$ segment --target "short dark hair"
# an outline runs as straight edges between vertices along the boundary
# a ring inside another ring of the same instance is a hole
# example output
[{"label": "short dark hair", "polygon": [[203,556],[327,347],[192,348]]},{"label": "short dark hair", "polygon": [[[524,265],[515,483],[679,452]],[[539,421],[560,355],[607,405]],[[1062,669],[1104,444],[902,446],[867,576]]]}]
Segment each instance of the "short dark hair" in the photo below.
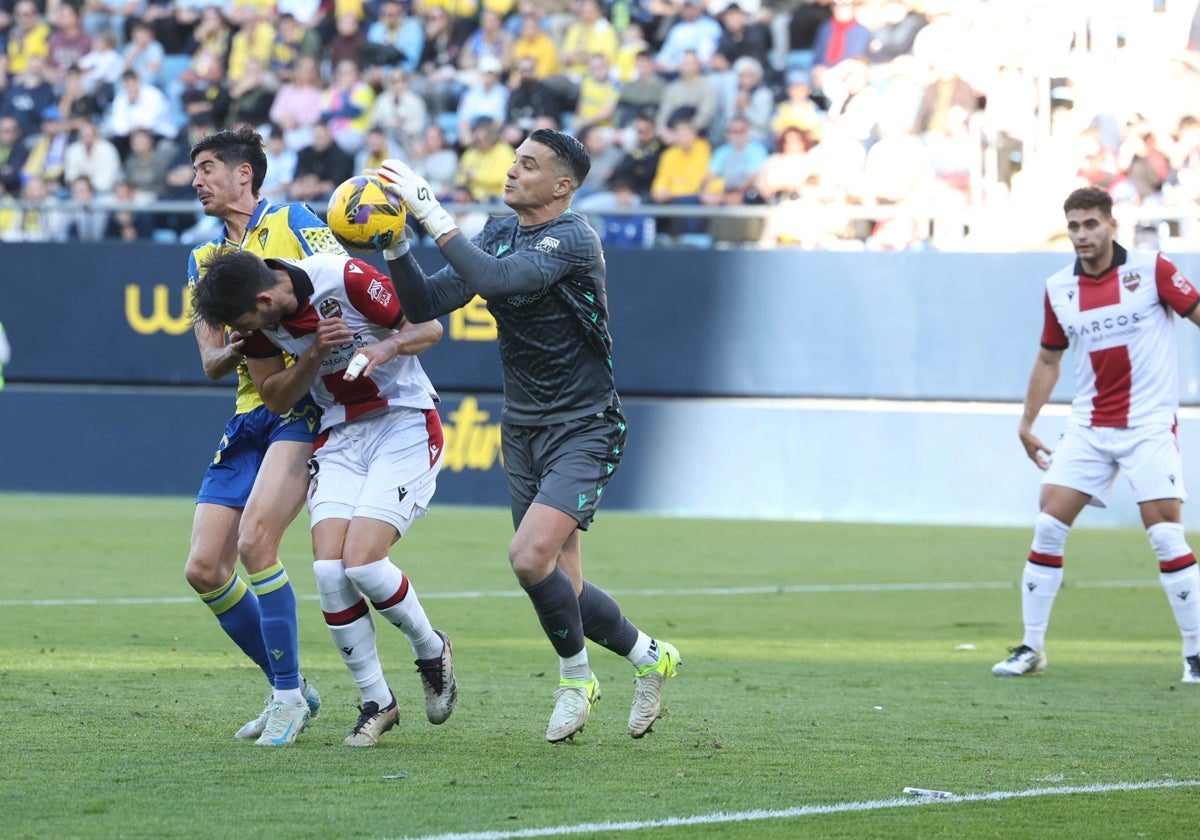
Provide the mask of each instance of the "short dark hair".
[{"label": "short dark hair", "polygon": [[546,146],[554,152],[554,157],[572,179],[574,188],[578,189],[586,178],[590,170],[590,157],[586,149],[578,139],[566,133],[549,129],[538,129],[531,134],[528,139]]},{"label": "short dark hair", "polygon": [[256,198],[267,174],[267,160],[262,136],[252,128],[244,127],[236,129],[225,129],[205,136],[191,148],[190,157],[193,163],[200,152],[212,151],[215,157],[227,166],[237,166],[247,162],[252,167],[252,193]]},{"label": "short dark hair", "polygon": [[1111,217],[1113,206],[1113,198],[1106,190],[1093,186],[1076,189],[1068,196],[1063,205],[1064,214],[1074,210],[1089,210],[1096,209],[1106,216]]},{"label": "short dark hair", "polygon": [[230,247],[220,252],[199,267],[204,274],[192,291],[192,315],[194,323],[202,323],[220,330],[247,313],[257,310],[256,295],[275,286],[278,281],[276,274],[260,257],[252,252]]}]

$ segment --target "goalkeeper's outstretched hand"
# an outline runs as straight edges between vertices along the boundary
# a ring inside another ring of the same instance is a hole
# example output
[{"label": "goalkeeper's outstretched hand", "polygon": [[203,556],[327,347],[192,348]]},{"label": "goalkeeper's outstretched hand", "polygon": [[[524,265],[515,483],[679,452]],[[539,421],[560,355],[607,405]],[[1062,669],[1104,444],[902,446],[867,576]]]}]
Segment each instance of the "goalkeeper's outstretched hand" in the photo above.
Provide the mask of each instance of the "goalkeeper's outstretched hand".
[{"label": "goalkeeper's outstretched hand", "polygon": [[417,174],[403,162],[395,159],[386,159],[381,165],[378,171],[378,177],[388,191],[400,197],[405,204],[408,212],[422,224],[431,238],[435,241],[458,227],[450,214],[441,206],[428,182]]}]

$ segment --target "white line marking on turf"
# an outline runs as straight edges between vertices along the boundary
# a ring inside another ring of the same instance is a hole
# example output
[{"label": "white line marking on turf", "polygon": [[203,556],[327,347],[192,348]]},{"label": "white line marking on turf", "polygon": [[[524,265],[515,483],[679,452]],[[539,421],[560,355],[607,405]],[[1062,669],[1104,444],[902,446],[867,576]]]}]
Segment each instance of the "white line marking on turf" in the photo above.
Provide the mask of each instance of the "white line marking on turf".
[{"label": "white line marking on turf", "polygon": [[653,820],[580,824],[506,831],[482,831],[428,835],[404,840],[517,840],[521,838],[550,837],[726,823],[737,823],[906,807],[949,807],[955,803],[999,801],[1009,799],[1067,795],[1085,793],[1103,793],[1200,786],[1200,780],[1165,780],[1137,783],[1119,783],[1035,788],[1026,790],[968,794],[947,799],[913,797],[819,805],[798,806],[784,809],[724,812],[688,817],[676,817]]},{"label": "white line marking on turf", "polygon": [[[608,589],[613,596],[739,596],[769,594],[899,592],[998,590],[1017,588],[1017,581],[1004,582],[957,582],[766,585],[762,586],[659,589]],[[189,604],[195,602],[195,596],[146,598],[0,600],[0,607],[37,607]],[[522,590],[481,591],[421,592],[421,599],[462,600],[492,598],[526,598]],[[1080,588],[1143,588],[1160,586],[1157,581],[1115,580],[1111,581],[1080,581],[1069,585]],[[299,595],[299,600],[316,601],[317,595]]]}]

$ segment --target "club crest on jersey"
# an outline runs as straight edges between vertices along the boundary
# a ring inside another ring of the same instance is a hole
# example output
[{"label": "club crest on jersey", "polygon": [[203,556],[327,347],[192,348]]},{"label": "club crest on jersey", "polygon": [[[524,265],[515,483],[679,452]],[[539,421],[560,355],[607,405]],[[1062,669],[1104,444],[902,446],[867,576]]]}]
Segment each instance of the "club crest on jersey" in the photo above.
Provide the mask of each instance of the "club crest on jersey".
[{"label": "club crest on jersey", "polygon": [[368,296],[373,300],[386,307],[391,303],[392,294],[382,283],[377,280],[372,280],[368,287],[367,292]]},{"label": "club crest on jersey", "polygon": [[1140,286],[1141,280],[1140,275],[1136,273],[1128,274],[1122,277],[1122,282],[1124,286],[1128,291],[1133,292]]},{"label": "club crest on jersey", "polygon": [[1189,294],[1193,292],[1192,284],[1179,272],[1177,270],[1172,276],[1172,283],[1181,291]]},{"label": "club crest on jersey", "polygon": [[536,250],[548,253],[556,250],[559,246],[561,241],[556,238],[548,236],[544,238],[534,246]]},{"label": "club crest on jersey", "polygon": [[257,236],[260,248],[260,249],[265,251],[269,233],[268,229],[264,227],[259,232]]},{"label": "club crest on jersey", "polygon": [[318,310],[321,318],[342,317],[343,311],[340,302],[334,298],[326,298],[319,303]]}]

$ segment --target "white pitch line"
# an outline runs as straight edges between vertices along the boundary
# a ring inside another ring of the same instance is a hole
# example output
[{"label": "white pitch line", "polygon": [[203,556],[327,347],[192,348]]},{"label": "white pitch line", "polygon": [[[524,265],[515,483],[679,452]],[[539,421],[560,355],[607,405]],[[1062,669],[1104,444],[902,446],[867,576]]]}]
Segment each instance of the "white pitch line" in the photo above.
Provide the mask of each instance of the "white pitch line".
[{"label": "white pitch line", "polygon": [[[766,585],[762,586],[655,589],[608,589],[613,596],[683,597],[688,596],[738,596],[774,594],[960,591],[1013,589],[1017,582],[956,582]],[[195,597],[179,596],[149,598],[0,600],[0,607],[151,606],[195,603]],[[493,598],[525,598],[522,590],[479,591],[421,592],[421,600],[463,600]],[[1081,581],[1070,585],[1081,588],[1142,588],[1159,586],[1157,581],[1115,580],[1111,581]],[[298,600],[317,601],[317,595],[300,595]]]},{"label": "white pitch line", "polygon": [[588,823],[507,831],[481,831],[408,837],[403,840],[519,840],[523,838],[557,837],[583,834],[621,832],[687,826],[750,822],[828,814],[866,811],[919,806],[949,806],[956,803],[998,801],[1017,798],[1028,798],[1086,793],[1103,793],[1200,786],[1200,780],[1165,780],[1146,782],[1098,784],[1082,786],[1063,786],[962,795],[947,799],[914,797],[840,803],[829,805],[808,805],[775,810],[764,809],[637,821]]}]

